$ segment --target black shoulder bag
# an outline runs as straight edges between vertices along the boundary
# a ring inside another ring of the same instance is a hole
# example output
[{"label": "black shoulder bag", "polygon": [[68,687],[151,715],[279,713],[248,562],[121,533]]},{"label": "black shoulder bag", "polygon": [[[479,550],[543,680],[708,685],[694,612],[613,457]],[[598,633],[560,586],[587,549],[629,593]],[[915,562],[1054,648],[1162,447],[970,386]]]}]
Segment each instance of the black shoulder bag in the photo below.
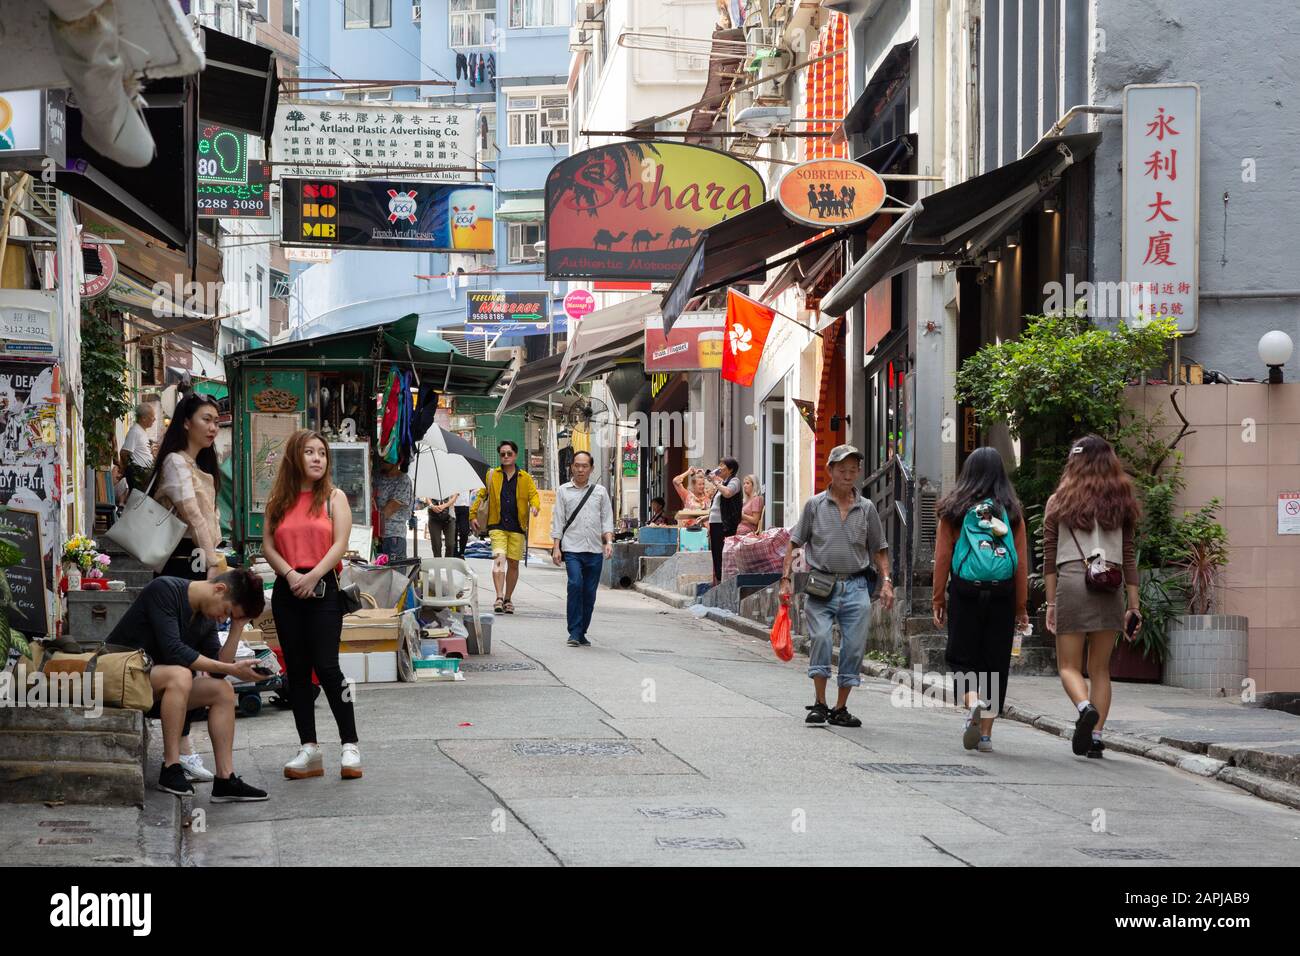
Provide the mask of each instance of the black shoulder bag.
[{"label": "black shoulder bag", "polygon": [[[340,604],[344,615],[353,614],[360,610],[364,605],[359,586],[354,583],[344,587],[341,582],[341,578],[335,569],[336,584],[338,591]],[[332,493],[327,499],[327,514],[332,524]]]},{"label": "black shoulder bag", "polygon": [[586,493],[567,520],[556,543],[560,546],[562,553],[563,553],[562,541],[565,534],[571,526],[579,513],[585,505],[597,486],[591,482]]}]

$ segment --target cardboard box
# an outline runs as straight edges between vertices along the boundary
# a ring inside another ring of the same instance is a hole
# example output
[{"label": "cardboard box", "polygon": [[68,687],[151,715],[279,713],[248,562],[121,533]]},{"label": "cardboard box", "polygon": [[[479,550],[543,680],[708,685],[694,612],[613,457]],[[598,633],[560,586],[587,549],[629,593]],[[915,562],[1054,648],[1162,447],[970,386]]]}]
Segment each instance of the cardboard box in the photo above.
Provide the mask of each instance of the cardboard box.
[{"label": "cardboard box", "polygon": [[341,654],[346,653],[364,654],[390,652],[397,652],[400,641],[396,638],[386,640],[363,640],[357,641],[345,640],[340,643],[339,648]]},{"label": "cardboard box", "polygon": [[340,666],[345,679],[350,679],[358,683],[366,683],[366,655],[362,653],[340,653],[339,658]]},{"label": "cardboard box", "polygon": [[395,652],[380,652],[365,654],[366,661],[367,683],[396,682],[398,678],[397,656]]},{"label": "cardboard box", "polygon": [[365,608],[357,612],[344,617],[341,640],[346,643],[361,641],[388,640],[396,641],[400,637],[401,613],[394,609]]}]

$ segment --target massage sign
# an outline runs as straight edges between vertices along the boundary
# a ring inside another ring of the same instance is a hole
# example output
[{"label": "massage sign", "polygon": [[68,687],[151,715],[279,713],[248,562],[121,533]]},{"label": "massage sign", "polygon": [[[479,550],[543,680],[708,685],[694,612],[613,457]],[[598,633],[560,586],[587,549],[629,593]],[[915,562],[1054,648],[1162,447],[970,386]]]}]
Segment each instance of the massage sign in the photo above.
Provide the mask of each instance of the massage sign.
[{"label": "massage sign", "polygon": [[766,197],[763,181],[751,166],[724,153],[702,147],[654,141],[636,141],[599,147],[570,156],[555,166],[548,177],[546,191],[547,279],[580,278],[668,281],[676,275],[707,228],[761,204]]},{"label": "massage sign", "polygon": [[876,172],[863,164],[843,159],[820,159],[801,164],[790,169],[783,177],[777,189],[777,200],[787,217],[801,223],[817,226],[840,227],[859,223],[873,216],[882,207],[885,197],[885,185]]}]

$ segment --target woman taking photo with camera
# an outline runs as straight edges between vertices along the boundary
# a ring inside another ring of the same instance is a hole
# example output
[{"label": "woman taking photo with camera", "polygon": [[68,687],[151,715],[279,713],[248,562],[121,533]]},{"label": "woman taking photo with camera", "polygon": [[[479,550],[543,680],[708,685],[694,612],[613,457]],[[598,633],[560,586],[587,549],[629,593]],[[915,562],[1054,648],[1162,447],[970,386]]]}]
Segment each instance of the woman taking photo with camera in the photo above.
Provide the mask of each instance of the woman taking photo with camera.
[{"label": "woman taking photo with camera", "polygon": [[292,709],[301,745],[299,753],[283,767],[289,780],[323,776],[322,755],[317,740],[311,679],[313,669],[326,696],[339,729],[342,744],[341,775],[345,780],[362,777],[353,703],[338,662],[343,613],[338,575],[351,528],[351,510],[345,493],[331,485],[329,447],[319,432],[299,430],[288,441],[265,512],[263,555],[277,575],[272,596],[272,609],[285,661]]},{"label": "woman taking photo with camera", "polygon": [[[1044,521],[1044,571],[1047,599],[1046,629],[1057,635],[1058,670],[1065,690],[1078,712],[1072,743],[1073,754],[1099,759],[1103,754],[1102,732],[1111,702],[1109,664],[1117,633],[1122,629],[1130,642],[1141,626],[1134,532],[1140,513],[1133,486],[1109,442],[1092,434],[1073,443],[1060,481],[1046,505]],[[1086,650],[1091,687],[1081,674]]]}]

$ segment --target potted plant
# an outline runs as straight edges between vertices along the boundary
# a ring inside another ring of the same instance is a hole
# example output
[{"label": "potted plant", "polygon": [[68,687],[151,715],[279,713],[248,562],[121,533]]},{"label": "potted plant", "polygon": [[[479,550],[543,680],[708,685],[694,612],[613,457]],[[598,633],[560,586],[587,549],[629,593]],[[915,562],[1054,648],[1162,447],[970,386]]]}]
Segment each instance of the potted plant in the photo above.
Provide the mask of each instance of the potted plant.
[{"label": "potted plant", "polygon": [[81,590],[82,576],[97,567],[96,560],[99,555],[95,541],[83,535],[73,535],[65,543],[62,555],[62,563],[68,590]]},{"label": "potted plant", "polygon": [[1246,678],[1249,641],[1249,621],[1245,616],[1216,614],[1220,604],[1223,573],[1230,559],[1228,536],[1216,518],[1222,504],[1217,498],[1193,512],[1189,510],[1179,522],[1179,542],[1173,550],[1172,563],[1180,570],[1187,603],[1187,613],[1176,615],[1170,625],[1168,662],[1164,682],[1176,686],[1235,696]]}]

